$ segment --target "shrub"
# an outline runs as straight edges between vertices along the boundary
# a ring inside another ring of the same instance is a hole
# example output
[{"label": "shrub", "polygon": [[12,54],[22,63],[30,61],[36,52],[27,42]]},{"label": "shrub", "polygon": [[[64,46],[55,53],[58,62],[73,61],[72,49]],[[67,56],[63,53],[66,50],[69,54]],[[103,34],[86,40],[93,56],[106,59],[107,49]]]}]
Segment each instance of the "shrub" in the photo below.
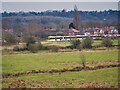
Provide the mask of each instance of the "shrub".
[{"label": "shrub", "polygon": [[80,52],[82,49],[82,44],[79,44],[78,46],[77,44],[77,48]]},{"label": "shrub", "polygon": [[106,47],[111,47],[113,43],[113,41],[109,38],[105,38],[104,40],[103,38],[102,44]]},{"label": "shrub", "polygon": [[43,45],[42,50],[49,50],[49,48],[45,46],[44,47]]},{"label": "shrub", "polygon": [[19,47],[19,51],[23,51],[28,50],[28,48],[24,46],[25,47]]},{"label": "shrub", "polygon": [[70,43],[72,43],[72,46],[69,48],[74,49],[75,49],[81,44],[80,40],[74,40]]},{"label": "shrub", "polygon": [[20,39],[15,35],[7,32],[3,30],[2,35],[2,39],[6,41],[8,43],[19,43],[20,41]]},{"label": "shrub", "polygon": [[53,47],[51,48],[52,52],[58,52],[59,48],[60,47]]},{"label": "shrub", "polygon": [[49,50],[49,48],[45,46],[43,46],[40,42],[38,45],[39,50]]},{"label": "shrub", "polygon": [[13,51],[23,51],[28,50],[27,47],[24,46],[24,47],[15,46],[13,49]]},{"label": "shrub", "polygon": [[4,55],[9,54],[13,54],[13,50],[11,49],[6,49],[8,48],[2,50],[2,52],[3,55],[6,54]]},{"label": "shrub", "polygon": [[33,37],[29,37],[26,42],[26,46],[29,47],[30,44],[35,44],[36,41],[35,40]]},{"label": "shrub", "polygon": [[82,62],[82,65],[85,70],[86,67],[86,62],[85,55],[82,53],[80,53],[80,57]]},{"label": "shrub", "polygon": [[40,43],[38,44],[39,50],[42,50],[43,48],[42,44]]},{"label": "shrub", "polygon": [[13,49],[13,51],[19,51],[19,47],[17,46],[16,45]]},{"label": "shrub", "polygon": [[70,46],[66,46],[66,48],[70,48]]},{"label": "shrub", "polygon": [[32,52],[33,53],[35,53],[39,50],[38,45],[34,44],[30,44],[28,47],[28,50]]},{"label": "shrub", "polygon": [[93,42],[91,38],[87,38],[83,40],[82,43],[82,47],[85,48],[90,48],[88,49],[92,48],[92,44]]}]

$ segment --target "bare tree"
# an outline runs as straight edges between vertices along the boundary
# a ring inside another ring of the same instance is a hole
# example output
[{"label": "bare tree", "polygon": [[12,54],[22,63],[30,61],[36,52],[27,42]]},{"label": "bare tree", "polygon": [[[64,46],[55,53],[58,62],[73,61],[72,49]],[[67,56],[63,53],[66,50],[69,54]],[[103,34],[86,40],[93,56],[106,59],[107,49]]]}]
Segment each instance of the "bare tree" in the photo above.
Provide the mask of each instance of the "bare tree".
[{"label": "bare tree", "polygon": [[36,22],[34,21],[32,22],[30,22],[27,26],[27,34],[30,35],[35,35],[35,34],[40,32],[42,30],[42,26]]},{"label": "bare tree", "polygon": [[80,54],[80,57],[83,68],[84,70],[86,67],[86,60],[85,55],[82,51]]},{"label": "bare tree", "polygon": [[2,28],[5,29],[11,29],[12,27],[11,21],[7,18],[3,18],[5,19],[2,19]]},{"label": "bare tree", "polygon": [[78,12],[77,6],[75,4],[74,11],[74,16],[73,23],[74,27],[78,30],[80,30],[81,26],[81,21],[80,16]]},{"label": "bare tree", "polygon": [[23,33],[25,29],[24,30],[24,25],[20,23],[16,23],[18,24],[13,25],[14,32],[17,34],[19,34]]},{"label": "bare tree", "polygon": [[60,29],[58,30],[63,29],[68,29],[68,24],[64,22],[62,22],[57,25],[57,29]]},{"label": "bare tree", "polygon": [[47,24],[47,28],[50,29],[56,29],[56,24],[51,22],[50,22],[48,26]]}]

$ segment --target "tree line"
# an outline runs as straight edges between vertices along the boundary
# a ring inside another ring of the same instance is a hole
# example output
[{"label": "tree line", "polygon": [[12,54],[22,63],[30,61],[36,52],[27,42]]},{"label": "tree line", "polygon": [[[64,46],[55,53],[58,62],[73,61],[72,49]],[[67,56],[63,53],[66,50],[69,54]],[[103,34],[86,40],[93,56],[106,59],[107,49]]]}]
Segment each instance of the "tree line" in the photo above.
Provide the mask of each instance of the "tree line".
[{"label": "tree line", "polygon": [[[81,15],[82,19],[81,18],[82,22],[86,22],[90,20],[97,21],[95,20],[100,21],[117,21],[118,18],[117,18],[120,11],[117,10],[113,10],[109,9],[111,10],[97,11],[79,11],[77,12]],[[72,9],[71,11],[67,11],[64,9],[60,11],[56,10],[51,11],[37,12],[31,11],[33,12],[8,12],[4,11],[2,14],[2,17],[6,17],[17,16],[27,17],[28,16],[51,16],[62,17],[73,18],[74,11]]]}]

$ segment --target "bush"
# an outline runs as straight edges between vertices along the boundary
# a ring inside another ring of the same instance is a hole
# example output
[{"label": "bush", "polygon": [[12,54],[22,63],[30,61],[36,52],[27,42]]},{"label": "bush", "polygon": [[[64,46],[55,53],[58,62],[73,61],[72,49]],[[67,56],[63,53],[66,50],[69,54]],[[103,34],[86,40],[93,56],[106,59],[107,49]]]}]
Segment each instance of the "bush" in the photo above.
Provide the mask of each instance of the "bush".
[{"label": "bush", "polygon": [[51,48],[52,52],[58,52],[59,48],[60,47],[53,47]]},{"label": "bush", "polygon": [[73,40],[72,42],[72,46],[69,47],[72,49],[77,49],[77,46],[78,48],[81,43],[80,40]]},{"label": "bush", "polygon": [[32,53],[36,53],[39,49],[38,45],[34,44],[30,44],[28,47],[28,50],[32,52]]},{"label": "bush", "polygon": [[66,48],[70,48],[70,46],[66,46]]},{"label": "bush", "polygon": [[80,56],[82,63],[82,65],[85,70],[86,66],[86,61],[84,53],[82,53],[81,51]]},{"label": "bush", "polygon": [[113,41],[109,38],[105,38],[104,40],[103,38],[102,44],[106,47],[111,47],[113,43]]},{"label": "bush", "polygon": [[29,49],[26,47],[19,47],[19,51],[24,51]]},{"label": "bush", "polygon": [[13,51],[19,51],[19,47],[17,46],[16,45],[13,49]]},{"label": "bush", "polygon": [[39,50],[43,50],[43,47],[41,43],[38,44]]},{"label": "bush", "polygon": [[38,45],[39,50],[49,50],[49,48],[45,46],[43,46],[40,42]]},{"label": "bush", "polygon": [[7,32],[3,30],[2,34],[2,38],[4,42],[5,41],[8,43],[14,43],[12,44],[16,43],[19,43],[20,41],[20,39],[15,35]]},{"label": "bush", "polygon": [[82,47],[85,48],[90,48],[88,49],[92,48],[92,44],[93,42],[91,38],[87,38],[83,40],[82,43]]},{"label": "bush", "polygon": [[26,42],[26,46],[29,47],[30,44],[35,44],[36,41],[35,40],[33,37],[29,37]]},{"label": "bush", "polygon": [[82,49],[82,44],[79,44],[77,47],[77,48],[80,52]]},{"label": "bush", "polygon": [[23,51],[28,50],[27,47],[24,46],[24,47],[15,46],[13,49],[13,51]]},{"label": "bush", "polygon": [[45,46],[44,47],[43,45],[42,50],[49,50],[49,48]]}]

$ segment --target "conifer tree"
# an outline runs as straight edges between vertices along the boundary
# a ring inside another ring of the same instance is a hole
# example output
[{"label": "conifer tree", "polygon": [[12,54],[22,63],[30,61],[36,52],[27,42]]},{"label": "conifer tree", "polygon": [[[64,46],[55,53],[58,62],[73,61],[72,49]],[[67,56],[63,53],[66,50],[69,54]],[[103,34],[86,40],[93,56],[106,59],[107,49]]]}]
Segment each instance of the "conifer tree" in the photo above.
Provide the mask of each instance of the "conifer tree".
[{"label": "conifer tree", "polygon": [[79,13],[78,12],[77,6],[75,4],[74,11],[74,15],[73,24],[75,28],[75,29],[80,30],[81,26],[81,22]]}]

